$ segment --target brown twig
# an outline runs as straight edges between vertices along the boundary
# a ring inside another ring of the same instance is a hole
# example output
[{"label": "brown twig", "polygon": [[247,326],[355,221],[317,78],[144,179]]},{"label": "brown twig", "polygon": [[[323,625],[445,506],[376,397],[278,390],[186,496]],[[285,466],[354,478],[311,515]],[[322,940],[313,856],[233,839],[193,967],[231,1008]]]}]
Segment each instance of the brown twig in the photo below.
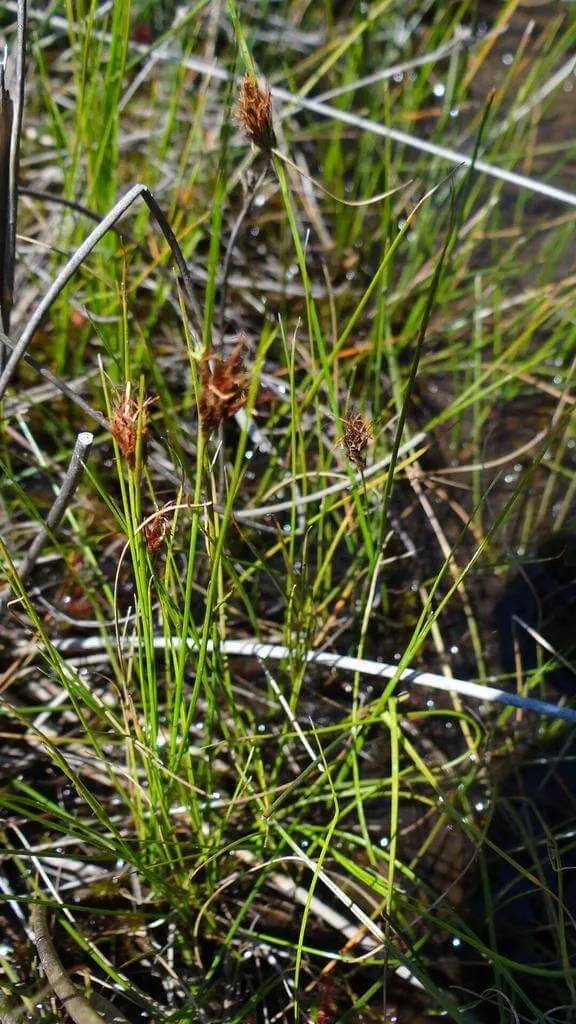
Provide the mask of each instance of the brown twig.
[{"label": "brown twig", "polygon": [[[78,434],[70,462],[60,490],[49,511],[44,525],[32,543],[26,555],[18,568],[18,576],[21,582],[25,580],[32,570],[49,535],[59,524],[75,492],[85,467],[85,463],[91,448],[94,437],[91,433],[85,431]],[[9,586],[0,591],[0,613],[10,592]]]},{"label": "brown twig", "polygon": [[90,1001],[81,995],[62,965],[49,932],[46,906],[38,903],[32,907],[31,920],[37,952],[48,981],[55,994],[62,1003],[75,1024],[102,1024],[102,1020],[110,1024],[130,1024],[126,1017],[111,1003],[102,996],[98,996],[98,1002],[103,1014],[98,1013]]}]

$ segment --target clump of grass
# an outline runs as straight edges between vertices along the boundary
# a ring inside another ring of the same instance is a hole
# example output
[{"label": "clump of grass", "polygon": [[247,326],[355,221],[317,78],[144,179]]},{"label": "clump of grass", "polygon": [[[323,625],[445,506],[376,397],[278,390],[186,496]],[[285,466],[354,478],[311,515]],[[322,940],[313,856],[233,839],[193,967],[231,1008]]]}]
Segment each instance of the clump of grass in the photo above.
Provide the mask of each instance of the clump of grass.
[{"label": "clump of grass", "polygon": [[[519,573],[530,536],[568,523],[573,502],[573,285],[563,266],[575,219],[569,207],[535,209],[529,189],[508,168],[555,179],[576,157],[574,142],[542,136],[543,117],[568,74],[574,27],[558,18],[531,28],[509,3],[485,37],[468,32],[473,7],[389,3],[259,8],[250,21],[230,1],[227,9],[196,4],[167,29],[161,48],[134,45],[129,6],[93,7],[83,22],[51,12],[37,27],[28,114],[43,130],[25,138],[25,168],[33,167],[35,193],[21,208],[20,264],[12,320],[36,355],[9,367],[0,455],[5,513],[0,555],[14,600],[2,633],[2,926],[0,1022],[20,1008],[47,1023],[60,1013],[38,970],[28,905],[51,907],[34,915],[81,998],[96,1013],[98,992],[129,1020],[142,1012],[157,1021],[340,1020],[360,1016],[544,1021],[571,996],[573,947],[563,887],[571,869],[569,810],[537,835],[514,816],[515,837],[491,830],[507,775],[542,737],[552,775],[564,760],[560,716],[575,716],[551,687],[553,651],[527,665],[518,654],[514,679],[501,674],[491,613],[509,563]],[[23,580],[20,557],[61,488],[81,414],[99,426],[81,489],[49,534],[50,547]],[[521,887],[540,898],[539,931],[528,954],[499,941],[500,906]],[[446,175],[447,159],[471,159],[475,144],[488,172]],[[503,69],[501,87],[488,107],[481,75]],[[55,369],[38,389],[31,374],[46,361]],[[474,887],[481,910],[474,916],[464,894]],[[390,36],[390,19],[398,16],[409,33]],[[248,73],[237,84],[237,51]]]}]

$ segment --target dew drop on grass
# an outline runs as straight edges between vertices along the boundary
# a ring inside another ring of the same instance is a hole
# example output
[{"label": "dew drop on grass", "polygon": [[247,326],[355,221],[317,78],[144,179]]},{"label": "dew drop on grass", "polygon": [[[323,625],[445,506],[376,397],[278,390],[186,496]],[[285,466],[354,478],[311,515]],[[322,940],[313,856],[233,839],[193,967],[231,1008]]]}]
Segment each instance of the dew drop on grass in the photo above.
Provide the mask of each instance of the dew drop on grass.
[{"label": "dew drop on grass", "polygon": [[461,941],[458,937],[454,937],[452,940],[452,946],[456,948],[457,948],[461,945]]},{"label": "dew drop on grass", "polygon": [[450,117],[454,119],[458,117],[460,113],[460,111],[458,107],[454,107],[452,108],[451,108],[449,113]]},{"label": "dew drop on grass", "polygon": [[257,207],[261,207],[265,205],[266,201],[266,195],[263,193],[257,193],[253,200],[253,205]]},{"label": "dew drop on grass", "polygon": [[266,731],[266,727],[264,723],[259,723],[257,727],[257,731],[260,733],[264,733]]},{"label": "dew drop on grass", "polygon": [[397,83],[399,83],[403,81],[404,76],[402,72],[398,72],[393,75],[393,81]]},{"label": "dew drop on grass", "polygon": [[435,707],[435,701],[429,698],[426,702],[426,706],[429,710],[433,710]]},{"label": "dew drop on grass", "polygon": [[513,63],[514,57],[512,53],[506,52],[508,53],[503,54],[502,58],[502,62],[505,66],[509,66]]},{"label": "dew drop on grass", "polygon": [[450,648],[450,652],[452,655],[456,655],[459,653],[459,649],[458,645],[452,645]]},{"label": "dew drop on grass", "polygon": [[445,92],[445,85],[440,82],[436,82],[433,87],[433,92],[434,96],[440,98],[444,96]]},{"label": "dew drop on grass", "polygon": [[383,848],[387,848],[389,844],[389,838],[388,836],[384,836],[379,840],[379,845]]},{"label": "dew drop on grass", "polygon": [[485,809],[485,805],[483,801],[480,800],[475,803],[474,807],[477,812],[481,812]]},{"label": "dew drop on grass", "polygon": [[254,451],[252,450],[247,450],[244,456],[246,460],[248,460],[252,459],[254,455]]}]

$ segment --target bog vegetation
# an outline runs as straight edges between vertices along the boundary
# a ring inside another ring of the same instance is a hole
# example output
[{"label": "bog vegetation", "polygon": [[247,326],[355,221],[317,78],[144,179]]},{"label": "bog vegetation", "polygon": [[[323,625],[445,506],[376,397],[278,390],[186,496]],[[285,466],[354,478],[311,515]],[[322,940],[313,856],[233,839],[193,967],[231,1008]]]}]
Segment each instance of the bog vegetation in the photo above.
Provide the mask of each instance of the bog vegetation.
[{"label": "bog vegetation", "polygon": [[576,603],[574,376],[576,330],[573,171],[576,20],[571,5],[393,0],[365,3],[203,0],[182,7],[166,2],[80,0],[32,7],[7,2],[0,17],[9,53],[0,87],[1,475],[0,1022],[352,1022],[390,1021],[545,1022],[575,1020],[574,614]]}]

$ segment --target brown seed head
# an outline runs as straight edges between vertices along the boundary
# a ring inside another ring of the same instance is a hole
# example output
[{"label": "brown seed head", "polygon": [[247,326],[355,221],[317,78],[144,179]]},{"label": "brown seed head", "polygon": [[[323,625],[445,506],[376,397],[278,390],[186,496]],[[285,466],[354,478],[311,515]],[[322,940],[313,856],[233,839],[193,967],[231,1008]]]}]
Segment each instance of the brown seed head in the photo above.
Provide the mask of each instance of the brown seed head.
[{"label": "brown seed head", "polygon": [[359,413],[353,413],[348,419],[344,420],[344,433],[342,438],[342,442],[349,460],[361,469],[364,469],[366,464],[366,450],[368,443],[372,436],[373,430],[372,424]]},{"label": "brown seed head", "polygon": [[276,139],[273,126],[271,92],[269,87],[261,88],[257,79],[247,73],[242,79],[239,99],[234,111],[235,120],[242,127],[251,143],[267,152],[276,147]]},{"label": "brown seed head", "polygon": [[130,469],[135,469],[138,440],[139,434],[141,439],[141,449],[142,461],[146,462],[149,430],[148,422],[149,418],[148,408],[157,398],[150,398],[141,403],[132,398],[130,382],[128,382],[124,393],[112,413],[111,424],[111,431],[120,449],[121,454],[126,460]]},{"label": "brown seed head", "polygon": [[245,404],[248,392],[248,378],[245,371],[244,354],[247,339],[242,335],[227,360],[213,354],[206,356],[201,372],[201,390],[199,404],[199,412],[205,438],[209,436],[225,418],[231,417]]},{"label": "brown seed head", "polygon": [[172,503],[168,502],[160,509],[154,515],[144,526],[143,530],[146,545],[150,555],[159,549],[165,538],[171,532],[171,522],[165,510],[173,507]]}]

